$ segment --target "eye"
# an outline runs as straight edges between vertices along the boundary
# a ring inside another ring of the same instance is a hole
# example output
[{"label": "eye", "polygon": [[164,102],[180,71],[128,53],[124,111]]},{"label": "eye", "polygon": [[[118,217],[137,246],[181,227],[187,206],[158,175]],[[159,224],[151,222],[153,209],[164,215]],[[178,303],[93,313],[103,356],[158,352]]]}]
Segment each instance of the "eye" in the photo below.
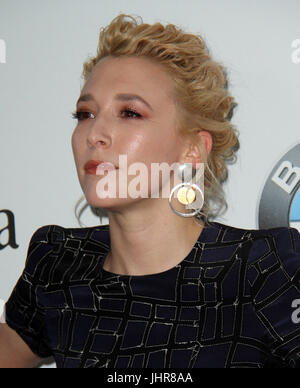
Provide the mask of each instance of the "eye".
[{"label": "eye", "polygon": [[[83,121],[90,118],[95,118],[94,114],[92,112],[84,111],[74,111],[76,112],[72,112],[72,117],[73,119],[77,119],[79,121]],[[135,118],[139,119],[143,117],[133,109],[125,109],[121,111],[121,115],[124,116],[123,114],[125,111],[125,118]],[[90,115],[93,115],[93,117],[88,116]]]},{"label": "eye", "polygon": [[[86,111],[76,111],[72,113],[72,118],[79,120],[77,121],[82,121],[89,117],[88,115],[92,114],[94,116],[93,113]],[[92,117],[94,118],[96,117]]]},{"label": "eye", "polygon": [[[130,118],[135,118],[139,119],[143,117],[138,113],[135,111],[131,109],[125,109],[121,111],[121,113],[125,112],[126,114],[126,116],[124,117]],[[134,114],[134,117],[133,116]]]}]

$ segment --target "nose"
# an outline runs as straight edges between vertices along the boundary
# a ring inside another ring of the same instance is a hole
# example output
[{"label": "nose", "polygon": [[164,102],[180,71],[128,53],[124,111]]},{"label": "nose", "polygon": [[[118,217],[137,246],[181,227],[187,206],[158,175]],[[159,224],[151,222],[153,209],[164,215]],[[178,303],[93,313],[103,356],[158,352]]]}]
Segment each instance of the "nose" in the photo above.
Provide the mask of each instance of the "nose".
[{"label": "nose", "polygon": [[106,148],[110,146],[111,142],[111,137],[108,131],[108,122],[103,119],[102,117],[98,116],[97,118],[92,121],[92,125],[90,126],[87,138],[87,143],[89,147],[104,147]]}]

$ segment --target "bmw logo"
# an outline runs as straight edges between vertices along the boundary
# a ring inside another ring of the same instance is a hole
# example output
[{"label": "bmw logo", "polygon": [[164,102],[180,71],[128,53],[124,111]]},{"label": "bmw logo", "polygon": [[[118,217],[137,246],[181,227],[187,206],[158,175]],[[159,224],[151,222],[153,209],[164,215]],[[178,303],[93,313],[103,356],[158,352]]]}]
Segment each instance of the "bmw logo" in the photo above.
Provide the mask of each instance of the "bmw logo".
[{"label": "bmw logo", "polygon": [[300,144],[297,144],[284,155],[276,164],[268,177],[266,182],[263,188],[258,208],[258,224],[260,229],[284,226],[290,226],[300,230]]}]

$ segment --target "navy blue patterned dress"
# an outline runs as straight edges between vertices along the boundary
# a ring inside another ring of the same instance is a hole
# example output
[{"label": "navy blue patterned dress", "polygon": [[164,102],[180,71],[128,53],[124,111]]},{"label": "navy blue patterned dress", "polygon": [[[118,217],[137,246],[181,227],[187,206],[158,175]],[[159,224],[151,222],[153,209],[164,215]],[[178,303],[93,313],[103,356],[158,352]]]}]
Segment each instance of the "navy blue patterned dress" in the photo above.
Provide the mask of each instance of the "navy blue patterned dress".
[{"label": "navy blue patterned dress", "polygon": [[6,320],[8,325],[16,331],[34,352],[41,357],[53,356],[58,368],[258,368],[266,367],[300,368],[300,235],[296,229],[286,227],[261,230],[242,229],[214,222],[204,228],[192,250],[178,265],[164,272],[147,275],[119,275],[103,270],[103,264],[110,247],[109,225],[83,228],[66,228],[56,225],[43,226],[34,233],[29,244],[25,268],[6,304]]}]

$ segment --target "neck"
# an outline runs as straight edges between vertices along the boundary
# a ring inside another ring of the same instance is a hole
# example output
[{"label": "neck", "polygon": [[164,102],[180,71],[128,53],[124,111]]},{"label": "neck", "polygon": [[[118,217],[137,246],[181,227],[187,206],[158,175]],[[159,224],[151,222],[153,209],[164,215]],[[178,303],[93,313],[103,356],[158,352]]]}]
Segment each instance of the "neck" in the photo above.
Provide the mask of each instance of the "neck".
[{"label": "neck", "polygon": [[192,249],[200,235],[204,224],[193,217],[182,217],[174,214],[170,208],[167,200],[163,199],[152,199],[147,202],[147,206],[145,206],[145,200],[134,204],[134,209],[109,210],[108,213],[110,229],[110,240],[111,242],[110,251],[105,261],[103,268],[110,272],[127,275],[143,275],[162,272],[174,267],[186,257]]}]

